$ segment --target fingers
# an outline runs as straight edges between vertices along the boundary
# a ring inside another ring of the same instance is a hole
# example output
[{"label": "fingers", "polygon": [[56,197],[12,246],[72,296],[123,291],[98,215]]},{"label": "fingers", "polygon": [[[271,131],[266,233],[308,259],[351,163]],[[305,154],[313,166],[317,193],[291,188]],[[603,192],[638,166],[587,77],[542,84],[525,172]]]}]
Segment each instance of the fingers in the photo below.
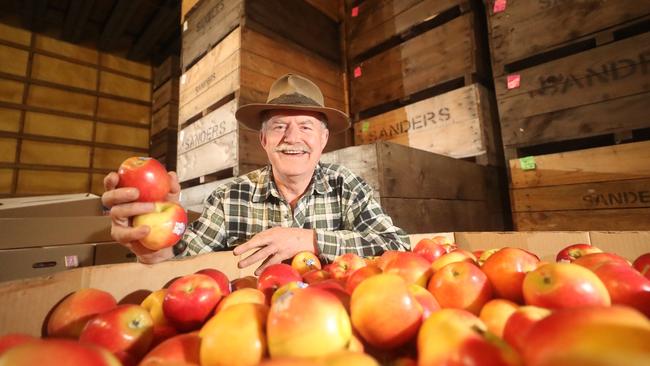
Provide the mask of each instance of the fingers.
[{"label": "fingers", "polygon": [[269,266],[274,264],[281,263],[282,261],[281,257],[278,255],[274,255],[270,257],[269,257],[267,261],[266,261],[256,269],[255,274],[257,276],[258,276]]},{"label": "fingers", "polygon": [[103,182],[104,187],[105,191],[109,191],[115,189],[117,186],[119,182],[119,177],[117,173],[115,172],[111,172],[105,176]]},{"label": "fingers", "polygon": [[244,268],[263,260],[273,255],[277,252],[274,246],[270,245],[262,248],[256,251],[256,252],[242,260],[238,264],[239,268]]},{"label": "fingers", "polygon": [[178,178],[176,173],[172,171],[168,173],[170,178],[170,191],[167,197],[167,201],[177,202],[177,204],[180,200],[180,195],[181,189],[180,185],[178,181]]},{"label": "fingers", "polygon": [[148,202],[135,202],[131,203],[126,203],[113,206],[110,211],[110,216],[116,219],[120,219],[122,220],[134,216],[150,213],[155,211],[155,207],[154,203]]},{"label": "fingers", "polygon": [[135,188],[120,188],[107,191],[102,195],[102,204],[106,207],[110,208],[114,206],[135,201],[139,195],[139,191]]},{"label": "fingers", "polygon": [[236,247],[233,251],[235,255],[240,255],[247,252],[251,249],[264,246],[270,243],[266,238],[263,231],[256,235],[247,242]]},{"label": "fingers", "polygon": [[113,239],[122,244],[126,244],[138,241],[143,238],[147,236],[151,229],[147,226],[143,226],[135,228],[126,226],[113,225],[111,228],[111,235]]}]

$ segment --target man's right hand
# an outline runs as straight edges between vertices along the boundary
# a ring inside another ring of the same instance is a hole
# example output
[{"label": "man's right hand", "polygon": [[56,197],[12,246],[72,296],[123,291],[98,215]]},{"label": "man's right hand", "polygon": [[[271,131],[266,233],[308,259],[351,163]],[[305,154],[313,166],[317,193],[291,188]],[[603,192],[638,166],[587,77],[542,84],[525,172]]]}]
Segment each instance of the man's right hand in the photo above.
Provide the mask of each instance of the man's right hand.
[{"label": "man's right hand", "polygon": [[[131,227],[131,217],[139,215],[149,213],[154,211],[154,204],[150,202],[137,202],[139,191],[135,188],[116,188],[119,181],[119,177],[117,173],[111,172],[103,180],[105,191],[102,197],[102,202],[103,206],[110,209],[111,222],[111,235],[114,240],[130,249],[138,258],[140,262],[147,263],[158,263],[173,257],[173,252],[171,247],[156,251],[146,248],[139,243],[139,240],[143,238],[149,233],[150,229],[147,225],[136,228]],[[179,202],[180,187],[177,176],[174,172],[170,172],[171,189],[167,199],[168,201]]]}]

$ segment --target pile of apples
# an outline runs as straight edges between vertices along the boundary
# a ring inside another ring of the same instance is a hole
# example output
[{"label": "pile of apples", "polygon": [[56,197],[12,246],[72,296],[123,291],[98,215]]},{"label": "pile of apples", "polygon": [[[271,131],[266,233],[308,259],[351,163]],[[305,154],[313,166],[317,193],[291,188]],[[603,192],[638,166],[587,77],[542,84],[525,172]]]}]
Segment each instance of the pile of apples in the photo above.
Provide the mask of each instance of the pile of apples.
[{"label": "pile of apples", "polygon": [[505,248],[473,252],[460,249],[441,236],[417,242],[412,252],[389,251],[378,257],[364,259],[354,254],[343,254],[324,267],[314,253],[299,253],[288,263],[269,265],[258,278],[251,276],[230,280],[220,270],[209,268],[175,279],[165,288],[150,293],[140,304],[119,304],[111,294],[95,288],[82,289],[61,300],[45,321],[46,335],[41,339],[19,333],[0,336],[0,365],[198,365],[202,366],[275,365],[402,365],[492,365],[567,366],[650,365],[650,252],[641,256],[632,263],[619,256],[585,244],[573,244],[558,253],[556,263],[542,263],[536,255],[520,248]]}]

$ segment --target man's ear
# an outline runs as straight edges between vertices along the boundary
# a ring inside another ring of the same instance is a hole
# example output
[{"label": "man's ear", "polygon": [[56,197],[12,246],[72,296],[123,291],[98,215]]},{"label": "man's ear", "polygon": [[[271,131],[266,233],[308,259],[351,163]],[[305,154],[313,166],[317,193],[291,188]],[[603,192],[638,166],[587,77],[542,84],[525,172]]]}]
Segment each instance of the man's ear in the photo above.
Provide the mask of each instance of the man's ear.
[{"label": "man's ear", "polygon": [[325,129],[322,138],[322,150],[321,150],[322,152],[327,144],[329,137],[329,129]]},{"label": "man's ear", "polygon": [[266,136],[263,130],[260,130],[259,135],[259,139],[262,146],[263,147],[265,147],[266,143]]}]

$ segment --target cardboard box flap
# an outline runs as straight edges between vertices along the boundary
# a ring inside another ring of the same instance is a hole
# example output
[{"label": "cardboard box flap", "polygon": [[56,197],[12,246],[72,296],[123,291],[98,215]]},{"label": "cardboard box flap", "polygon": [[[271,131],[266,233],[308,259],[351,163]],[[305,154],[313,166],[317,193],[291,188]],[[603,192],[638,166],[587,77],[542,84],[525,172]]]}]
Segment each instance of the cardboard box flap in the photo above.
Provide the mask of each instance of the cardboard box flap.
[{"label": "cardboard box flap", "polygon": [[14,198],[0,200],[0,218],[17,217],[49,217],[88,216],[100,216],[103,214],[102,210],[101,197],[88,193],[78,194],[26,197]]},{"label": "cardboard box flap", "polygon": [[650,231],[632,231],[628,232],[590,232],[591,244],[607,252],[613,252],[623,256],[632,261],[642,254],[650,252]]},{"label": "cardboard box flap", "polygon": [[0,249],[20,248],[70,244],[93,243],[113,241],[110,235],[111,218],[107,216],[86,216],[82,217],[47,217],[25,218],[0,218]]}]

